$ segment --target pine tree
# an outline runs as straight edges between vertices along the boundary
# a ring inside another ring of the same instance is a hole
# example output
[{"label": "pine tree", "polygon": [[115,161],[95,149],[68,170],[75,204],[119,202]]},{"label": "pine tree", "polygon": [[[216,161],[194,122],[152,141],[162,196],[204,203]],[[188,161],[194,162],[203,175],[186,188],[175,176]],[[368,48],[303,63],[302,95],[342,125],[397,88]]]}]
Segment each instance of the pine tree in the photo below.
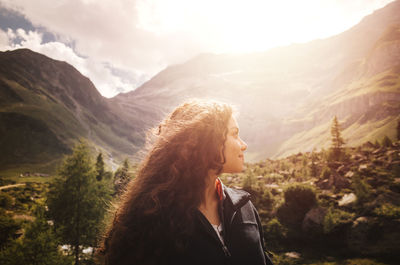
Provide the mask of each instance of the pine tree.
[{"label": "pine tree", "polygon": [[75,258],[75,265],[79,264],[81,253],[81,247],[94,246],[99,229],[106,212],[106,205],[110,197],[106,187],[103,182],[97,181],[96,177],[96,173],[90,157],[88,147],[86,143],[82,142],[75,147],[72,155],[67,157],[59,172],[60,177],[56,181],[48,196],[48,202],[49,212],[54,221],[55,226],[59,231],[64,242],[72,246]]},{"label": "pine tree", "polygon": [[339,160],[342,154],[343,150],[343,146],[345,143],[341,135],[341,130],[340,125],[338,121],[336,116],[334,116],[334,118],[332,122],[331,131],[331,137],[332,135],[331,142],[332,140],[331,149],[331,154],[333,159],[337,161],[338,160]]},{"label": "pine tree", "polygon": [[99,181],[101,181],[103,178],[105,174],[105,171],[103,157],[101,152],[100,152],[97,157],[96,161],[96,165],[95,165],[97,176],[96,174],[96,179]]},{"label": "pine tree", "polygon": [[385,147],[390,147],[392,146],[392,142],[388,136],[386,135],[385,135],[382,141],[382,146]]},{"label": "pine tree", "polygon": [[122,166],[119,168],[117,170],[114,175],[114,186],[115,192],[118,196],[122,194],[125,190],[127,185],[130,181],[132,178],[132,177],[129,173],[129,164],[128,159],[125,159]]},{"label": "pine tree", "polygon": [[312,177],[316,178],[318,174],[318,169],[316,163],[318,159],[316,152],[315,154],[315,150],[314,148],[311,154],[311,158],[310,171]]}]

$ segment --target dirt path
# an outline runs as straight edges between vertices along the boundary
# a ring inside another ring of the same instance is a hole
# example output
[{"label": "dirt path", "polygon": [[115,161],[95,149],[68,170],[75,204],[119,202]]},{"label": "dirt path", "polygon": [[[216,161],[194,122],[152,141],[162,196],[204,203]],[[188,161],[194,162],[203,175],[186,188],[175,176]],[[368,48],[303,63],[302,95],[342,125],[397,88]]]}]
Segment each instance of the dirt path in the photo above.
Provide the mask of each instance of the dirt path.
[{"label": "dirt path", "polygon": [[11,188],[20,186],[27,185],[24,183],[18,183],[20,184],[15,184],[2,186],[1,185],[0,190]]}]

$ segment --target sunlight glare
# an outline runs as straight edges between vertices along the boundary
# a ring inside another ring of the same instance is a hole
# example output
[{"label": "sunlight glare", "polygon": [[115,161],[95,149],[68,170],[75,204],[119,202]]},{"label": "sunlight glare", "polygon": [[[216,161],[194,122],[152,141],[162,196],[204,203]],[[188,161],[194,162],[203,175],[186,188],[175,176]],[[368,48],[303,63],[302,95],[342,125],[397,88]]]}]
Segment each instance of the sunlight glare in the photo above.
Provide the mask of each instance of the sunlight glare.
[{"label": "sunlight glare", "polygon": [[198,1],[192,0],[139,0],[137,4],[138,16],[138,22],[137,27],[154,33],[158,35],[165,35],[173,33],[177,36],[181,34],[192,37],[198,42],[204,43],[209,52],[250,52],[266,50],[273,47],[308,41],[319,38],[324,38],[341,32],[358,22],[350,19],[340,19],[345,13],[340,3],[333,1],[327,1],[307,0],[303,1],[285,0],[278,1],[262,0],[251,0],[243,1],[221,0],[217,1],[209,0]]}]

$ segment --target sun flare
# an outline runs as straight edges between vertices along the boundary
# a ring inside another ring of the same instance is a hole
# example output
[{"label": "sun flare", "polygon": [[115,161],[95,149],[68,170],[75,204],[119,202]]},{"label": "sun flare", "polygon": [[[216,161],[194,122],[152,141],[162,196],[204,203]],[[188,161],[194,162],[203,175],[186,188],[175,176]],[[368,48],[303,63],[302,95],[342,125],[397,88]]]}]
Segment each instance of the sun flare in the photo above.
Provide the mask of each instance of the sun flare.
[{"label": "sun flare", "polygon": [[142,29],[159,35],[174,34],[178,37],[192,35],[196,42],[207,44],[209,51],[218,52],[250,52],[264,50],[273,47],[308,41],[314,39],[327,37],[343,31],[358,22],[357,16],[347,16],[341,5],[334,1],[318,1],[314,0],[300,1],[287,0],[279,1],[252,0],[242,1],[221,0],[217,1],[205,0],[201,1],[187,0],[172,0],[168,1],[156,0],[146,1],[138,1],[137,9],[138,13],[138,27]]}]

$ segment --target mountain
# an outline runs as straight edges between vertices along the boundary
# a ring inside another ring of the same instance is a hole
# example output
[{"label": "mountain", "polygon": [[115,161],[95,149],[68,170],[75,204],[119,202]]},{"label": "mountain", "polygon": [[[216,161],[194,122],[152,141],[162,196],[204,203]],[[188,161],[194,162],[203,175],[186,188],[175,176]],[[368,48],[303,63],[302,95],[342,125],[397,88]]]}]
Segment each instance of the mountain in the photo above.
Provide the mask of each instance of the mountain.
[{"label": "mountain", "polygon": [[69,64],[54,60],[26,49],[0,52],[0,163],[1,173],[8,170],[33,170],[52,173],[63,155],[69,153],[73,144],[80,138],[86,138],[94,148],[93,152],[103,151],[108,163],[113,165],[126,156],[136,158],[144,143],[146,131],[159,123],[164,116],[185,99],[194,98],[214,98],[234,104],[239,112],[238,120],[242,138],[248,143],[247,160],[252,161],[273,157],[281,157],[295,153],[330,147],[330,125],[334,114],[339,118],[347,146],[355,146],[366,141],[382,139],[385,134],[394,140],[400,112],[400,1],[396,1],[366,17],[358,24],[346,31],[330,38],[276,48],[263,52],[244,54],[201,54],[182,64],[169,66],[134,91],[117,95],[110,99],[102,97],[92,83]]},{"label": "mountain", "polygon": [[249,146],[247,158],[253,161],[267,157],[278,157],[301,151],[309,151],[313,148],[325,148],[329,146],[330,123],[334,115],[338,116],[344,130],[345,140],[349,146],[356,145],[363,141],[381,139],[386,134],[394,139],[396,122],[399,118],[399,98],[400,92],[399,81],[399,47],[400,1],[396,1],[366,17],[357,25],[342,33],[326,39],[272,49],[265,52],[235,55],[231,54],[202,54],[182,64],[168,67],[136,90],[113,98],[113,104],[140,108],[155,116],[149,124],[155,124],[176,105],[190,97],[215,98],[233,103],[240,111],[238,122],[241,127],[241,134]]},{"label": "mountain", "polygon": [[33,166],[36,170],[53,171],[57,163],[63,155],[69,153],[73,144],[80,138],[85,138],[99,151],[105,152],[111,163],[113,158],[120,159],[124,156],[132,155],[143,143],[143,136],[135,125],[123,121],[119,116],[119,112],[112,112],[107,99],[101,96],[90,80],[82,75],[72,66],[64,62],[53,60],[41,54],[33,52],[27,49],[0,52],[0,145],[2,150],[0,157],[0,165],[1,169],[24,168],[32,170],[32,165],[40,165],[39,170]]}]

